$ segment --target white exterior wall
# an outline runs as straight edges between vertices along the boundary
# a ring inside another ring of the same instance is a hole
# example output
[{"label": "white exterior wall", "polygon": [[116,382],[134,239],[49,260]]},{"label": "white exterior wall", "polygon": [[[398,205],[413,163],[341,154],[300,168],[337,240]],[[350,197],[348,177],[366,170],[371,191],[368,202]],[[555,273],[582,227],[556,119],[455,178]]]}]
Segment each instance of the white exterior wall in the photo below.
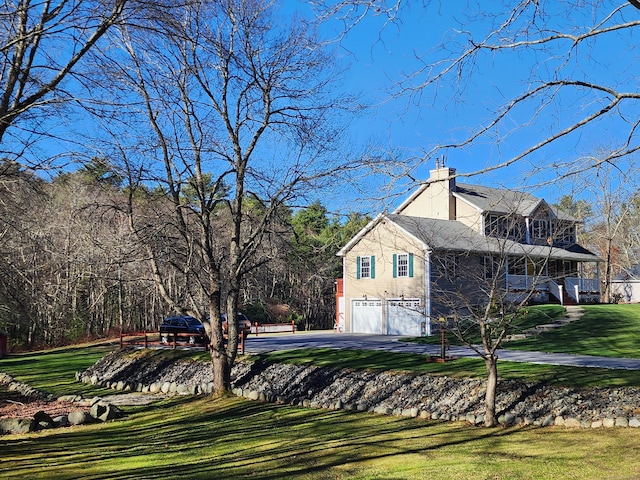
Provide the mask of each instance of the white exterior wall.
[{"label": "white exterior wall", "polygon": [[614,280],[611,284],[611,289],[612,293],[621,295],[620,302],[625,303],[640,303],[640,280],[625,280],[627,281]]}]

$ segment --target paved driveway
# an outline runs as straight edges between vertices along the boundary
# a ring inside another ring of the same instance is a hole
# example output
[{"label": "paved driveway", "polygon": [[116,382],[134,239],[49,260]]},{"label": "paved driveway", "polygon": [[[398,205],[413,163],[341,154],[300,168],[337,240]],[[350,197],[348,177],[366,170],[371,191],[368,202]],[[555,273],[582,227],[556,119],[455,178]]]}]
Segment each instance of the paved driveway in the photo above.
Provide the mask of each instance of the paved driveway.
[{"label": "paved driveway", "polygon": [[[245,346],[246,353],[263,353],[273,351],[310,348],[361,349],[424,354],[425,355],[440,355],[440,345],[419,345],[398,341],[403,337],[381,335],[342,333],[336,333],[332,331],[312,331],[293,334],[265,334],[258,336],[250,335],[247,340]],[[503,360],[544,364],[621,369],[640,370],[640,359],[634,359],[616,358],[520,351],[503,349],[499,351],[499,358]],[[473,357],[477,355],[469,348],[452,346],[450,355],[461,357]]]}]

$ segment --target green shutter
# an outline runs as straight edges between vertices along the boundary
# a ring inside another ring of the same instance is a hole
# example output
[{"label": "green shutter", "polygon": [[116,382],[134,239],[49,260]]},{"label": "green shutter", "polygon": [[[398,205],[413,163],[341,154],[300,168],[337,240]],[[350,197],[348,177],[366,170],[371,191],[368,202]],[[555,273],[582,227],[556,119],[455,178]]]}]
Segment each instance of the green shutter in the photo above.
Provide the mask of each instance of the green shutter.
[{"label": "green shutter", "polygon": [[372,255],[370,258],[370,278],[373,279],[375,278],[375,256]]},{"label": "green shutter", "polygon": [[393,254],[393,278],[397,278],[397,254]]},{"label": "green shutter", "polygon": [[360,271],[361,267],[361,259],[358,255],[356,263],[356,278],[359,279],[360,279],[361,275]]},{"label": "green shutter", "polygon": [[409,276],[411,279],[414,275],[414,271],[413,264],[414,255],[411,253],[410,252],[408,259],[409,264],[408,267],[409,272]]}]

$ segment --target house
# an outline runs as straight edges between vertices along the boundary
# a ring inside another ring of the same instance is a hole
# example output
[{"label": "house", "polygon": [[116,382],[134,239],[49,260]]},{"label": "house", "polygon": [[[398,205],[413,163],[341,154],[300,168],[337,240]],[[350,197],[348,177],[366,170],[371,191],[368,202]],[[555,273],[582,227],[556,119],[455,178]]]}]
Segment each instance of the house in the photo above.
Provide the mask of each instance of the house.
[{"label": "house", "polygon": [[431,334],[433,323],[450,312],[453,304],[486,305],[491,295],[502,294],[509,301],[526,301],[566,303],[594,302],[600,299],[599,258],[577,243],[577,220],[555,209],[544,200],[526,193],[457,182],[455,170],[439,164],[430,173],[430,178],[412,193],[392,214],[382,213],[355,235],[337,254],[343,259],[343,276],[338,300],[337,329],[346,332],[420,336]]},{"label": "house", "polygon": [[612,296],[617,302],[626,303],[640,303],[640,265],[635,265],[615,276],[611,283],[611,290]]}]

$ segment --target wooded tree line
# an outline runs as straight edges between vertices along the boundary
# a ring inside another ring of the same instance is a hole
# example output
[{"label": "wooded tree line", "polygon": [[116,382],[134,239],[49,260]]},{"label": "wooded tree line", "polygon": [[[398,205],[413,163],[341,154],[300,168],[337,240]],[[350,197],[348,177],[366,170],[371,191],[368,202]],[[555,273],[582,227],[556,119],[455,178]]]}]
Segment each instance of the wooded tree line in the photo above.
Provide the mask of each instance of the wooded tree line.
[{"label": "wooded tree line", "polygon": [[[120,176],[108,167],[108,162],[96,159],[76,172],[58,175],[51,181],[45,181],[23,170],[11,162],[3,162],[0,189],[1,246],[0,251],[0,330],[8,333],[12,345],[23,347],[42,345],[56,345],[86,337],[99,337],[118,330],[155,329],[165,315],[174,313],[159,293],[148,264],[145,248],[127,226],[127,190],[122,188]],[[242,284],[240,306],[254,321],[296,321],[299,328],[332,328],[335,316],[335,279],[341,275],[341,264],[334,252],[369,219],[356,214],[344,221],[333,215],[319,201],[299,209],[283,208],[272,232],[260,246],[258,256],[264,260]],[[146,229],[154,232],[155,248],[166,253],[165,262],[185,262],[184,253],[177,245],[170,227],[162,217],[170,205],[162,191],[145,190],[137,192],[133,201],[146,212]],[[203,307],[206,301],[196,290],[190,290],[186,277],[168,265],[161,265],[170,294],[176,300],[190,295]],[[230,225],[223,218],[218,225],[217,236],[228,235]]]}]

